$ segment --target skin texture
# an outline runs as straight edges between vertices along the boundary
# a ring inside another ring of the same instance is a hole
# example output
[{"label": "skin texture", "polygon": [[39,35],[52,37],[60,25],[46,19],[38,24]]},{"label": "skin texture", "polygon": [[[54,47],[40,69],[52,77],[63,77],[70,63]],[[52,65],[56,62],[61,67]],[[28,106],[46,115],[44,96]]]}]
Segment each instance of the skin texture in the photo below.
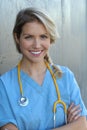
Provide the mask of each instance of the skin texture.
[{"label": "skin texture", "polygon": [[[46,66],[44,62],[44,57],[48,51],[50,47],[51,43],[50,42],[50,37],[44,26],[40,23],[36,21],[35,22],[29,23],[27,23],[23,26],[21,34],[19,40],[16,35],[15,33],[15,37],[17,42],[20,46],[21,54],[22,52],[23,56],[21,64],[21,69],[31,76],[37,83],[41,85],[43,81],[46,70]],[[59,128],[53,130],[87,130],[86,122],[86,118],[84,117],[80,117],[79,115],[80,111],[81,111],[79,106],[76,106],[72,103],[69,108],[68,111],[68,124]],[[18,130],[18,129],[15,125],[11,124],[7,124],[1,128],[0,129],[1,130]]]},{"label": "skin texture", "polygon": [[80,117],[81,110],[80,105],[75,106],[74,102],[73,104],[72,102],[70,106],[68,109],[68,116],[67,117],[68,123],[74,122],[76,120]]},{"label": "skin texture", "polygon": [[[22,31],[22,32],[19,39],[16,38],[18,43],[19,45],[20,43],[20,48],[23,55],[23,61],[24,59],[26,60],[30,63],[33,64],[44,62],[44,57],[46,54],[50,46],[50,37],[46,30],[42,24],[38,22],[33,22],[31,23],[27,23],[23,26]],[[36,55],[31,52],[40,52],[41,50],[41,53],[37,55]]]},{"label": "skin texture", "polygon": [[86,118],[84,117],[79,117],[79,119],[78,119],[74,122],[70,123],[59,128],[53,129],[54,130],[87,130],[87,125]]},{"label": "skin texture", "polygon": [[15,125],[11,124],[7,124],[1,128],[0,129],[1,130],[18,130],[18,129]]},{"label": "skin texture", "polygon": [[[22,32],[19,39],[18,40],[16,36],[17,43],[20,45],[21,54],[22,52],[23,56],[21,64],[21,69],[27,73],[36,81],[41,85],[43,81],[46,69],[46,66],[44,62],[44,57],[48,51],[49,48],[51,44],[50,43],[50,37],[46,30],[42,24],[36,21],[37,22],[27,23],[25,24],[22,29]],[[38,78],[39,76],[39,80]]]}]

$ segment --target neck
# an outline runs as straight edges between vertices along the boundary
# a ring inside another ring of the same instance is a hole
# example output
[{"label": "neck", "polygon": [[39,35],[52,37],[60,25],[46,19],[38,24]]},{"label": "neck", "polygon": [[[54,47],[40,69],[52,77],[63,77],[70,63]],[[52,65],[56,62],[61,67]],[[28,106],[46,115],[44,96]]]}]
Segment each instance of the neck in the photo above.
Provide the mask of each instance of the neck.
[{"label": "neck", "polygon": [[21,62],[21,69],[25,72],[32,76],[33,75],[40,75],[40,74],[45,72],[46,70],[46,66],[44,61],[36,63],[32,63],[28,61],[26,61],[22,59]]}]

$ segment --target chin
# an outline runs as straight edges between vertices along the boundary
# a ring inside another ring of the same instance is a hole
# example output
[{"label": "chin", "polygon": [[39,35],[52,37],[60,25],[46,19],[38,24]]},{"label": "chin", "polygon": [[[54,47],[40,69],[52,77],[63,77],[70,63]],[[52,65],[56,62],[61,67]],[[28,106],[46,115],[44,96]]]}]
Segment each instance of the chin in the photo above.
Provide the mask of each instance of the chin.
[{"label": "chin", "polygon": [[35,64],[40,63],[44,61],[44,59],[34,59],[30,60],[30,59],[28,60],[32,63],[37,63]]}]

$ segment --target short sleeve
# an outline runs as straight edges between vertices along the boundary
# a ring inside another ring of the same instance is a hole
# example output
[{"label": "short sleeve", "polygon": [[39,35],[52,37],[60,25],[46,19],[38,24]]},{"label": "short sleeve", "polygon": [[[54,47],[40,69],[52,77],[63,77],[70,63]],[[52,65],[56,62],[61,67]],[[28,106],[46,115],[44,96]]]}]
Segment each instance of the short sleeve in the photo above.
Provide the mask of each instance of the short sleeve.
[{"label": "short sleeve", "polygon": [[14,115],[11,109],[11,106],[7,95],[5,87],[1,79],[0,80],[0,127],[3,126],[8,123],[11,123],[17,126],[17,123],[15,117],[14,119]]},{"label": "short sleeve", "polygon": [[70,95],[70,102],[74,102],[77,106],[79,104],[82,110],[81,112],[81,116],[86,116],[87,118],[87,110],[82,99],[80,89],[76,80],[73,73],[71,71],[70,74],[71,72],[70,85],[70,89],[69,87]]}]

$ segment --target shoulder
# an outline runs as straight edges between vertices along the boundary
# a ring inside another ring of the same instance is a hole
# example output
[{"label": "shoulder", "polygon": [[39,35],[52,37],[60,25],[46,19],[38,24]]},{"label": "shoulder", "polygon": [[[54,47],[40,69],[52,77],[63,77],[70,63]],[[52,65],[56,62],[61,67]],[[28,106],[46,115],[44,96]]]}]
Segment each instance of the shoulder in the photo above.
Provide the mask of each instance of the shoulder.
[{"label": "shoulder", "polygon": [[61,71],[63,74],[64,75],[74,75],[71,69],[66,66],[56,65],[56,67],[58,67]]},{"label": "shoulder", "polygon": [[62,72],[62,76],[60,78],[62,81],[70,83],[74,81],[75,77],[74,74],[71,69],[70,69],[66,66],[56,65],[54,66],[58,67],[58,69]]},{"label": "shoulder", "polygon": [[0,81],[4,81],[2,82],[7,81],[8,81],[12,79],[14,76],[15,78],[15,76],[17,73],[17,67],[15,65],[15,67],[6,72],[0,76]]},{"label": "shoulder", "polygon": [[62,72],[62,77],[61,78],[62,84],[63,82],[65,87],[66,85],[69,93],[73,92],[73,89],[75,91],[79,91],[79,87],[76,79],[74,73],[70,70],[72,69],[67,68],[69,67],[57,65],[61,70]]}]

